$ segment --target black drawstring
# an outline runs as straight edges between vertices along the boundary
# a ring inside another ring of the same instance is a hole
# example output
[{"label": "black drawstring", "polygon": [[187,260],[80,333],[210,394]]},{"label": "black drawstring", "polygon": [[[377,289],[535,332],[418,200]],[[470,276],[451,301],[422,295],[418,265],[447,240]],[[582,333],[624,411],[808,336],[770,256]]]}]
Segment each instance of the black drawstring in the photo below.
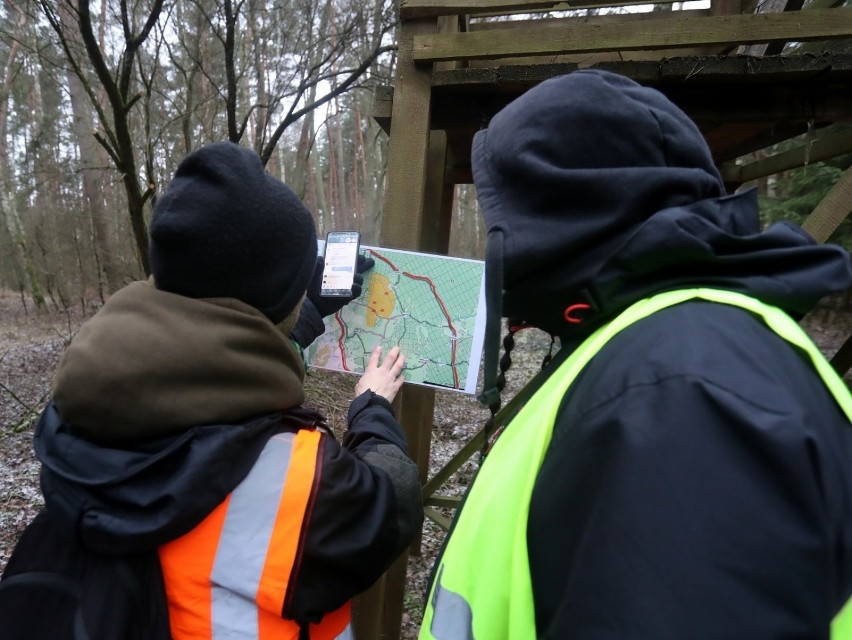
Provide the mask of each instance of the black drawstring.
[{"label": "black drawstring", "polygon": [[500,229],[489,231],[486,248],[485,285],[486,319],[484,342],[484,359],[483,388],[482,392],[478,397],[479,402],[491,409],[493,415],[500,407],[500,393],[497,387],[497,363],[502,322],[503,252],[503,234]]},{"label": "black drawstring", "polygon": [[478,401],[489,408],[491,415],[484,427],[485,437],[480,455],[480,465],[486,455],[489,439],[494,430],[494,418],[501,406],[500,392],[505,384],[505,375],[498,372],[498,360],[502,322],[503,252],[503,231],[496,229],[489,232],[486,246],[485,281],[486,321],[484,340],[484,364],[482,393],[477,397]]}]

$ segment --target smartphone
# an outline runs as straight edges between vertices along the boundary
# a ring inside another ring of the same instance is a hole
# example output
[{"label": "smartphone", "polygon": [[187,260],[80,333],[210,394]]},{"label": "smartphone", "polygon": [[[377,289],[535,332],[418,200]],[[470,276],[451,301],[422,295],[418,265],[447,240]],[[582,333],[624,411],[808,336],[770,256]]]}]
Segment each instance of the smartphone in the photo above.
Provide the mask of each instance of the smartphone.
[{"label": "smartphone", "polygon": [[360,244],[360,237],[358,231],[330,231],[326,237],[324,257],[325,262],[322,277],[320,295],[326,297],[351,296]]}]

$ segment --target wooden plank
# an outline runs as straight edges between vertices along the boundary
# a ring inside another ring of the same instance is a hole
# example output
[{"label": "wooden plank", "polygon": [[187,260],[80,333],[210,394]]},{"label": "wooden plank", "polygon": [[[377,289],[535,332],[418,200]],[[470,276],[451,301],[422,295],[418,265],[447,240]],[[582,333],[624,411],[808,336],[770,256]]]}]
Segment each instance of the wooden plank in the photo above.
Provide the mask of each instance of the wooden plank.
[{"label": "wooden plank", "polygon": [[[409,385],[404,385],[397,397],[395,406],[399,421],[404,426],[409,444],[409,454],[417,464],[422,485],[425,481],[428,471],[432,432],[434,417],[435,393],[433,389],[421,386]],[[420,555],[420,539],[418,535],[412,542],[409,549],[410,555]]]},{"label": "wooden plank", "polygon": [[[526,10],[495,12],[487,12],[466,15],[474,21],[487,21],[491,18],[496,18],[505,23],[507,18],[514,20],[513,16],[529,16],[541,14],[561,14],[565,17],[575,16],[589,10],[602,10],[615,14],[609,10],[631,7],[641,7],[643,12],[653,13],[663,11],[671,11],[675,3],[682,0],[657,0],[653,3],[641,2],[641,0],[574,0],[569,7],[562,7],[558,10],[547,9],[534,11]],[[632,12],[621,12],[623,16]]]},{"label": "wooden plank", "polygon": [[[400,4],[400,17],[403,21],[413,19],[446,15],[461,14],[475,15],[480,14],[502,14],[516,12],[531,12],[545,10],[568,10],[583,6],[590,6],[589,0],[573,0],[557,2],[550,0],[402,0]],[[594,6],[610,6],[610,2],[602,0]],[[628,4],[650,4],[640,0],[636,0]]]},{"label": "wooden plank", "polygon": [[423,222],[420,246],[421,250],[431,253],[446,254],[448,251],[452,217],[453,191],[452,186],[446,179],[446,171],[448,160],[448,145],[445,131],[433,130],[430,135]]},{"label": "wooden plank", "polygon": [[[728,83],[752,86],[756,83],[771,82],[798,82],[806,78],[809,83],[840,74],[852,82],[852,54],[817,54],[764,58],[704,56],[667,57],[663,60],[610,62],[594,68],[605,68],[630,77],[643,84],[658,85],[662,83],[687,80],[691,83]],[[576,63],[526,64],[507,65],[501,64],[494,66],[437,71],[432,74],[432,86],[442,91],[463,90],[474,92],[494,91],[515,93],[532,87],[545,79],[577,70],[580,66]],[[387,88],[383,98],[392,102],[392,89]]]},{"label": "wooden plank", "polygon": [[841,376],[844,376],[852,367],[852,337],[850,335],[844,343],[831,359],[830,363]]},{"label": "wooden plank", "polygon": [[804,222],[802,228],[819,242],[826,242],[839,226],[852,212],[852,167],[845,170],[835,184]]},{"label": "wooden plank", "polygon": [[452,519],[445,516],[433,508],[431,507],[424,507],[424,513],[427,518],[431,520],[444,531],[448,531],[452,523]]},{"label": "wooden plank", "polygon": [[812,162],[819,162],[852,152],[852,130],[847,130],[829,134],[805,142],[798,147],[766,157],[751,163],[741,165],[733,163],[725,163],[719,169],[725,182],[729,184],[740,184],[792,169],[804,166]]},{"label": "wooden plank", "polygon": [[399,28],[397,74],[392,105],[392,119],[400,125],[389,138],[387,179],[381,233],[382,246],[411,250],[419,249],[423,211],[430,126],[431,98],[431,66],[415,65],[413,61],[413,39],[417,34],[434,33],[437,27],[436,21],[406,22]]},{"label": "wooden plank", "polygon": [[[707,128],[728,125],[751,125],[748,129],[786,125],[805,125],[811,121],[820,125],[831,122],[852,121],[852,95],[848,90],[850,80],[839,79],[831,84],[802,84],[786,86],[774,83],[746,85],[738,83],[720,84],[677,81],[654,85],[674,102],[702,127]],[[492,92],[475,93],[474,92],[448,92],[435,102],[432,117],[434,126],[449,130],[475,131],[487,122],[517,94]],[[791,135],[805,133],[804,126]],[[773,143],[769,140],[765,145],[750,148],[758,149]],[[613,67],[609,70],[617,71],[620,67]]]},{"label": "wooden plank", "polygon": [[[828,123],[852,120],[852,54],[808,55],[761,58],[729,57],[699,57],[669,58],[654,62],[627,61],[595,64],[592,68],[606,69],[632,78],[640,83],[658,88],[696,120],[710,143],[717,161],[724,162],[804,133],[812,120],[817,127]],[[453,171],[446,179],[457,184],[470,182],[469,159],[470,137],[512,99],[544,80],[577,70],[578,64],[530,64],[501,66],[435,71],[432,76],[432,127],[448,131]],[[389,128],[393,89],[386,87],[377,90],[376,104],[381,106],[382,125]]]},{"label": "wooden plank", "polygon": [[[602,15],[592,15],[558,18],[519,20],[511,22],[512,29],[546,27],[562,27],[568,24],[586,25],[591,24],[609,24],[619,22],[629,22],[634,23],[659,19],[660,14],[654,12],[634,13],[636,14],[617,13]],[[506,22],[487,21],[472,22],[468,32],[502,30],[507,29]],[[711,15],[708,9],[679,10],[676,15],[683,18],[707,17]]]},{"label": "wooden plank", "polygon": [[426,502],[426,506],[436,506],[454,509],[458,507],[462,500],[462,496],[432,495]]},{"label": "wooden plank", "polygon": [[[844,171],[837,182],[801,226],[819,242],[826,242],[841,224],[852,212],[852,167]],[[831,359],[831,364],[840,375],[845,375],[852,366],[852,336],[850,336]]]},{"label": "wooden plank", "polygon": [[[758,4],[756,9],[756,13],[778,13],[790,10],[799,10],[801,7],[801,0],[793,0],[799,4],[799,7],[788,9],[788,0],[765,0]],[[768,55],[770,45],[775,49],[774,53],[780,53],[779,47],[783,48],[784,42],[777,43],[765,43],[742,46],[737,51],[738,55],[761,56]]]},{"label": "wooden plank", "polygon": [[386,134],[390,134],[391,126],[393,103],[393,87],[383,85],[378,87],[374,90],[373,97],[373,103],[371,109],[371,116],[383,130]]},{"label": "wooden plank", "polygon": [[435,474],[422,488],[423,501],[428,501],[434,494],[459,468],[478,452],[481,450],[489,435],[484,429],[482,429],[470,440],[453,456],[451,460],[440,469]]},{"label": "wooden plank", "polygon": [[355,638],[369,638],[389,640],[395,640],[400,637],[401,623],[404,605],[403,600],[408,560],[407,554],[402,554],[383,576],[366,591],[353,600],[352,623]]},{"label": "wooden plank", "polygon": [[[727,55],[731,47],[709,46],[696,47],[692,46],[661,50],[647,49],[627,51],[608,51],[589,53],[560,54],[556,55],[513,57],[500,58],[499,63],[521,65],[558,63],[563,64],[575,64],[585,68],[607,63],[645,62],[650,61],[657,63],[671,56],[710,56],[717,57]],[[493,66],[494,60],[471,59],[464,62],[468,68],[483,68]]]},{"label": "wooden plank", "polygon": [[[457,15],[451,15],[449,16],[442,16],[437,18],[437,32],[442,34],[463,32],[467,29],[462,29],[462,23],[461,16]],[[442,62],[434,64],[433,71],[454,69],[463,67],[464,63],[457,61],[455,62]]]},{"label": "wooden plank", "polygon": [[707,122],[698,122],[704,136],[713,153],[714,160],[719,164],[730,162],[764,148],[788,140],[794,140],[806,133],[810,117],[804,114],[795,122],[774,122],[770,119],[766,119],[762,122],[753,120],[749,122],[715,122],[709,126]]},{"label": "wooden plank", "polygon": [[[386,190],[380,237],[382,246],[416,250],[420,246],[426,183],[426,172],[429,143],[431,100],[431,65],[415,65],[412,55],[414,35],[436,32],[437,26],[435,19],[405,22],[398,30],[398,54],[392,116],[397,125],[389,140]],[[407,551],[365,596],[356,600],[357,618],[353,615],[356,637],[398,639],[400,634]],[[397,416],[408,436],[410,456],[417,462],[423,478],[428,460],[434,409],[434,390],[405,385],[396,398]]]},{"label": "wooden plank", "polygon": [[711,0],[710,13],[713,15],[734,15],[742,13],[743,5],[743,0]]},{"label": "wooden plank", "polygon": [[439,61],[584,53],[620,50],[665,49],[688,46],[725,45],[793,40],[803,41],[848,38],[852,30],[852,7],[776,14],[717,16],[698,18],[679,18],[673,15],[662,19],[644,22],[640,30],[630,23],[619,23],[607,25],[570,25],[483,32],[414,36],[413,59],[419,63]]}]

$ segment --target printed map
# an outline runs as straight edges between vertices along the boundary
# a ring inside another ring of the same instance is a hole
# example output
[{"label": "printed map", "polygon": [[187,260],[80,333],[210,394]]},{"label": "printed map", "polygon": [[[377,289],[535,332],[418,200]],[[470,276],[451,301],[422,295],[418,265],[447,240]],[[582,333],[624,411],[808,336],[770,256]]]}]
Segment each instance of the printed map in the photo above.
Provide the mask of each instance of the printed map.
[{"label": "printed map", "polygon": [[362,373],[373,347],[380,342],[385,353],[394,345],[399,345],[406,359],[405,374],[406,382],[471,393],[475,392],[481,354],[485,318],[483,262],[421,253],[362,246],[361,253],[373,258],[376,265],[366,273],[362,294],[338,313],[325,319],[326,332],[304,353],[309,366],[353,373]]}]

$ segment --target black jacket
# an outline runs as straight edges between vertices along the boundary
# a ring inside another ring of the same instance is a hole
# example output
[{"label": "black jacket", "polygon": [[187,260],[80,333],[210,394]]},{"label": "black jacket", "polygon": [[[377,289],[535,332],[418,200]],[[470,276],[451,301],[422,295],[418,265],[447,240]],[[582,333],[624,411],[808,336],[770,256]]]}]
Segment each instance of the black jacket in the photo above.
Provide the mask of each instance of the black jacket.
[{"label": "black jacket", "polygon": [[[417,467],[406,455],[407,440],[388,402],[368,391],[353,401],[348,412],[348,429],[341,444],[329,433],[319,412],[302,407],[301,370],[297,352],[283,333],[252,308],[232,300],[208,301],[194,300],[158,291],[147,283],[137,283],[114,295],[73,340],[60,363],[54,390],[56,401],[49,402],[35,431],[35,451],[42,465],[41,483],[47,510],[67,535],[73,535],[86,550],[102,555],[139,553],[153,549],[192,530],[245,478],[269,438],[276,433],[308,428],[324,431],[320,444],[316,483],[293,574],[294,584],[283,616],[300,621],[316,621],[371,585],[388,568],[418,531],[422,518]],[[237,405],[245,419],[225,419]],[[196,422],[180,425],[193,415]]]},{"label": "black jacket", "polygon": [[563,399],[552,442],[537,480],[530,507],[528,541],[539,636],[551,639],[620,638],[714,640],[746,638],[828,638],[828,623],[852,592],[852,427],[801,353],[766,328],[761,321],[740,309],[707,302],[689,302],[660,312],[620,333],[595,357]]},{"label": "black jacket", "polygon": [[[827,638],[830,621],[852,593],[852,427],[805,356],[744,309],[694,300],[663,310],[631,326],[603,347],[561,399],[552,439],[534,488],[527,529],[538,637],[559,640],[738,640],[744,638]],[[852,287],[852,261],[839,246],[817,244],[796,225],[781,223],[762,230],[754,191],[727,196],[701,133],[678,108],[657,92],[616,75],[598,71],[580,71],[541,83],[498,114],[474,139],[472,168],[490,239],[502,252],[504,316],[560,336],[563,350],[549,366],[553,371],[578,343],[636,301],[667,290],[706,286],[739,291],[801,318],[822,296]]]}]

